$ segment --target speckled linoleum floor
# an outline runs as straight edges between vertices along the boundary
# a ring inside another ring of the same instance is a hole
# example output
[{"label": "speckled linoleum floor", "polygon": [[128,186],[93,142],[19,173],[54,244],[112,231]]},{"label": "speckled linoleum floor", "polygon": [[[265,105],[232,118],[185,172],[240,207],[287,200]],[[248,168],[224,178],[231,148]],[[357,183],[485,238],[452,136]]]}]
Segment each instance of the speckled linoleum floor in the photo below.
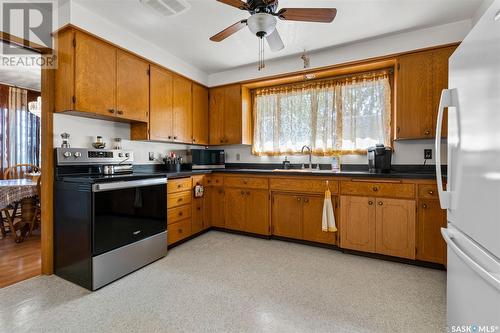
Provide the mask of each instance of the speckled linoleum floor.
[{"label": "speckled linoleum floor", "polygon": [[212,231],[169,251],[167,257],[152,264],[93,293],[55,276],[37,277],[0,290],[0,332],[326,332],[443,332],[445,325],[445,295],[446,273],[441,271],[350,255],[336,251],[279,241],[272,241]]}]

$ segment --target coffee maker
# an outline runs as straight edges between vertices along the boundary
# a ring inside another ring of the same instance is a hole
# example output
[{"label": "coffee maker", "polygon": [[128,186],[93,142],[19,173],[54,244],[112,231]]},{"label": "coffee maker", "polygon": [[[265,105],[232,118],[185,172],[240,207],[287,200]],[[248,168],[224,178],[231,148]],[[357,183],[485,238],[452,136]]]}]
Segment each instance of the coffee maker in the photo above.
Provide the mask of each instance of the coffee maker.
[{"label": "coffee maker", "polygon": [[368,164],[370,173],[388,173],[391,171],[391,167],[392,149],[381,144],[377,144],[373,147],[367,148]]}]

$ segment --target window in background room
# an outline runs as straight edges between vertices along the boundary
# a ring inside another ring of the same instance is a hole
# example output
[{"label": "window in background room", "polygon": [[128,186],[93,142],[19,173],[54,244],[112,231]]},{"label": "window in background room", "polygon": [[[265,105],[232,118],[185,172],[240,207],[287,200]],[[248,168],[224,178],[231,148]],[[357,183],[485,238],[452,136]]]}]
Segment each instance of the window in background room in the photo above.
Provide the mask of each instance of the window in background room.
[{"label": "window in background room", "polygon": [[380,71],[372,73],[327,80],[313,81],[304,83],[258,89],[254,90],[254,124],[253,153],[257,155],[275,155],[299,153],[304,145],[310,146],[316,155],[329,155],[359,153],[365,153],[367,147],[380,143],[391,146],[391,88],[389,80],[389,71]]},{"label": "window in background room", "polygon": [[4,103],[0,107],[0,152],[2,157],[1,164],[1,175],[10,166],[18,164],[27,164],[40,165],[40,147],[41,137],[40,118],[36,115],[28,110],[28,102],[37,98],[40,94],[36,92],[20,88],[2,85],[1,91]]}]

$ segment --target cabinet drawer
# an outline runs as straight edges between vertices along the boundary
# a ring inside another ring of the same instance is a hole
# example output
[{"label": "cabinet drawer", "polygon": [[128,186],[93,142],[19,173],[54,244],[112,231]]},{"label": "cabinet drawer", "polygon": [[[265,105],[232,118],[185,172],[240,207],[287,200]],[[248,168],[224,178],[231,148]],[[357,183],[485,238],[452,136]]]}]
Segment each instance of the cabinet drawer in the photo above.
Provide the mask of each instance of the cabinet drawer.
[{"label": "cabinet drawer", "polygon": [[172,208],[184,205],[191,203],[191,197],[192,199],[191,191],[186,191],[177,193],[167,195],[167,208]]},{"label": "cabinet drawer", "polygon": [[168,243],[166,244],[170,245],[175,243],[191,235],[191,220],[187,219],[172,224],[168,226],[168,235],[167,239]]},{"label": "cabinet drawer", "polygon": [[191,189],[191,178],[183,178],[179,179],[176,179],[168,180],[167,186],[169,194],[174,193],[185,191],[190,191]]},{"label": "cabinet drawer", "polygon": [[418,188],[418,194],[419,198],[438,199],[437,186],[435,185],[419,185]]},{"label": "cabinet drawer", "polygon": [[204,175],[198,175],[196,176],[192,176],[192,183],[193,189],[196,185],[200,185],[204,186],[205,184],[205,180],[206,176]]},{"label": "cabinet drawer", "polygon": [[227,187],[235,187],[259,189],[268,189],[268,179],[266,178],[261,178],[241,177],[225,177],[224,180],[224,185]]},{"label": "cabinet drawer", "polygon": [[209,175],[211,176],[207,176],[205,180],[205,185],[208,186],[223,186],[224,184],[223,176],[215,175]]},{"label": "cabinet drawer", "polygon": [[353,195],[383,197],[410,198],[415,198],[415,193],[414,184],[393,183],[387,182],[351,181],[341,181],[341,195]]},{"label": "cabinet drawer", "polygon": [[302,193],[307,192],[320,193],[324,193],[326,189],[326,183],[328,180],[328,186],[332,194],[337,194],[339,185],[337,181],[322,179],[306,179],[284,178],[270,178],[270,186],[271,190],[288,191]]},{"label": "cabinet drawer", "polygon": [[169,224],[191,217],[191,209],[192,209],[191,205],[185,205],[179,207],[168,209],[167,215],[168,223]]}]

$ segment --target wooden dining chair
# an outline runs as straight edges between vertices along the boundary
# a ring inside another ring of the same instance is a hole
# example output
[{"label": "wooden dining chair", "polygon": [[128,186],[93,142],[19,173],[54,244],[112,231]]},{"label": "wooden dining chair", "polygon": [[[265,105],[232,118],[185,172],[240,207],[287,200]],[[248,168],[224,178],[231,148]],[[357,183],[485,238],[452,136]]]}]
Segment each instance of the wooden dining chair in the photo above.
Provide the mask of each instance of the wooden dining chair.
[{"label": "wooden dining chair", "polygon": [[40,168],[38,166],[31,164],[15,164],[17,165],[13,165],[5,170],[3,177],[3,179],[15,179],[24,178],[25,174],[32,172],[40,172]]},{"label": "wooden dining chair", "polygon": [[37,228],[37,227],[41,227],[41,177],[39,177],[37,181],[37,195],[35,205],[35,212],[32,220],[29,226],[29,230],[26,236],[27,237],[31,236],[33,232],[33,230]]}]

